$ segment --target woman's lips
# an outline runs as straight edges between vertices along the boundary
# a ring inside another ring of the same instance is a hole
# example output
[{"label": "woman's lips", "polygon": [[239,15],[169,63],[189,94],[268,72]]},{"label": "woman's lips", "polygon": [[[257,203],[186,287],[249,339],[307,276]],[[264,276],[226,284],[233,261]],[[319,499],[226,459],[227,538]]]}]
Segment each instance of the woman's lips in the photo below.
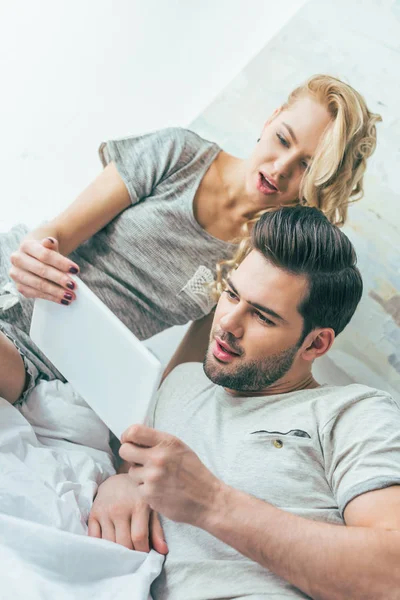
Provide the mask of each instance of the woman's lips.
[{"label": "woman's lips", "polygon": [[257,189],[262,193],[265,195],[270,195],[278,193],[278,190],[268,182],[261,172],[259,172],[257,182]]},{"label": "woman's lips", "polygon": [[212,350],[214,357],[223,362],[228,363],[226,362],[231,362],[234,358],[238,356],[238,354],[233,352],[231,352],[222,346],[218,341],[219,340],[215,340],[213,350]]}]

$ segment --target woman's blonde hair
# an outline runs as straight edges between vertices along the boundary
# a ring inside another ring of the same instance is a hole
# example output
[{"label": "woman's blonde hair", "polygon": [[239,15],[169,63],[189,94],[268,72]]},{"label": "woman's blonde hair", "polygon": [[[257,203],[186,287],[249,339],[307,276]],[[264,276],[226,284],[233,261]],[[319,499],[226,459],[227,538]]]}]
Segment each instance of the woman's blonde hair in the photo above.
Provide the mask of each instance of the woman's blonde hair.
[{"label": "woman's blonde hair", "polygon": [[[282,110],[288,109],[302,97],[310,96],[328,109],[332,117],[332,123],[325,131],[309,168],[303,178],[298,199],[292,204],[303,204],[320,209],[333,224],[341,226],[345,223],[349,204],[363,198],[363,179],[366,168],[366,161],[374,152],[376,145],[376,123],[382,120],[380,116],[369,111],[363,97],[353,88],[339,79],[326,75],[316,75],[291,92],[286,103],[282,106]],[[220,262],[217,266],[216,280],[212,286],[213,294],[217,299],[225,286],[224,275],[227,271],[234,269],[244,259],[250,248],[249,234],[252,227],[264,213],[276,208],[271,208],[259,212],[243,226],[238,249],[233,259]]]}]

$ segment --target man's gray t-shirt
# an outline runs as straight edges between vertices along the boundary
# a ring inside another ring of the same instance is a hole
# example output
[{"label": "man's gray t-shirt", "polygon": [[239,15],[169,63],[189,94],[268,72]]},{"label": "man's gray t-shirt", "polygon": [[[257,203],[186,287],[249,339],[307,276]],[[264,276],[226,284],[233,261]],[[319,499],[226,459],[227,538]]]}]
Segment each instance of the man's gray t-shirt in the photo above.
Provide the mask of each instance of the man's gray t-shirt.
[{"label": "man's gray t-shirt", "polygon": [[[76,250],[70,257],[80,265],[82,279],[128,327],[141,339],[145,339],[169,327],[196,320],[209,313],[214,304],[207,283],[214,281],[216,262],[232,257],[236,247],[233,243],[225,242],[210,235],[197,223],[193,210],[193,201],[202,179],[221,150],[219,146],[186,129],[168,128],[154,133],[112,141],[102,145],[100,153],[104,165],[114,162],[129,192],[132,204],[108,225]],[[16,341],[23,354],[36,363],[41,373],[48,377],[59,375],[39,353],[28,337],[33,302],[22,298],[20,303],[6,311],[0,311],[0,328]],[[27,231],[23,226],[0,236],[0,288],[9,281],[10,255],[16,249]]]},{"label": "man's gray t-shirt", "polygon": [[[343,512],[348,502],[360,494],[400,483],[400,408],[388,394],[360,385],[339,387],[323,386],[315,389],[262,397],[235,397],[210,381],[203,372],[202,365],[192,363],[179,366],[167,377],[160,390],[154,417],[154,427],[177,436],[195,451],[204,464],[220,479],[235,488],[257,497],[281,509],[305,518],[344,526]],[[204,531],[186,524],[176,523],[162,517],[162,523],[169,549],[163,572],[152,586],[154,600],[212,600],[234,598],[264,599],[272,597],[282,599],[307,598],[305,594],[290,584]]]}]

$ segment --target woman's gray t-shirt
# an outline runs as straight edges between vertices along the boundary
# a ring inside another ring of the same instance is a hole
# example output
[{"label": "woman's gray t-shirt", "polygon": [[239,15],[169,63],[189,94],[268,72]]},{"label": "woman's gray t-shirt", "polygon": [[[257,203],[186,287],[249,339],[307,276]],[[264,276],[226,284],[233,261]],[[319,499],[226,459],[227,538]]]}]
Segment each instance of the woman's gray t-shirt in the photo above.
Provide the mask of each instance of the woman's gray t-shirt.
[{"label": "woman's gray t-shirt", "polygon": [[206,284],[214,279],[216,262],[232,256],[235,246],[210,236],[196,221],[193,211],[194,196],[206,172],[220,151],[218,146],[185,129],[171,128],[151,134],[109,142],[100,148],[103,164],[114,161],[131,197],[132,207],[128,209],[79,249],[73,257],[81,267],[84,280],[129,328],[143,340],[170,326],[195,320],[210,312],[214,304]]},{"label": "woman's gray t-shirt", "polygon": [[[80,265],[82,279],[117,316],[141,339],[145,339],[171,326],[198,319],[209,313],[214,304],[206,284],[214,279],[216,263],[233,255],[236,245],[212,237],[196,221],[193,210],[193,201],[201,181],[221,149],[215,144],[186,129],[168,128],[154,133],[107,142],[100,147],[100,154],[104,165],[114,162],[129,192],[132,204],[109,224],[77,249],[70,257]],[[22,298],[20,304],[0,313],[1,328],[17,341],[23,353],[28,332],[30,323],[32,303]],[[2,259],[0,278],[2,285],[8,281],[9,256],[26,233],[26,229],[20,228],[0,237]]]}]

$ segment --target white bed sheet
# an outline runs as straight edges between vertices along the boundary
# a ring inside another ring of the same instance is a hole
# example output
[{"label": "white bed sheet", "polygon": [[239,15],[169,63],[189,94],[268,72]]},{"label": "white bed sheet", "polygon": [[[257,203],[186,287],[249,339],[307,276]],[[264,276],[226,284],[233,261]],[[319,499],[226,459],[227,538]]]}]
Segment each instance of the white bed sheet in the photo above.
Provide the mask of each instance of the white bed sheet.
[{"label": "white bed sheet", "polygon": [[69,385],[56,382],[41,382],[31,393],[25,404],[17,408],[0,398],[0,600],[88,599],[105,600],[148,600],[151,583],[161,570],[164,558],[153,551],[148,554],[132,551],[113,543],[88,537],[86,523],[97,487],[114,472],[107,428]]}]

